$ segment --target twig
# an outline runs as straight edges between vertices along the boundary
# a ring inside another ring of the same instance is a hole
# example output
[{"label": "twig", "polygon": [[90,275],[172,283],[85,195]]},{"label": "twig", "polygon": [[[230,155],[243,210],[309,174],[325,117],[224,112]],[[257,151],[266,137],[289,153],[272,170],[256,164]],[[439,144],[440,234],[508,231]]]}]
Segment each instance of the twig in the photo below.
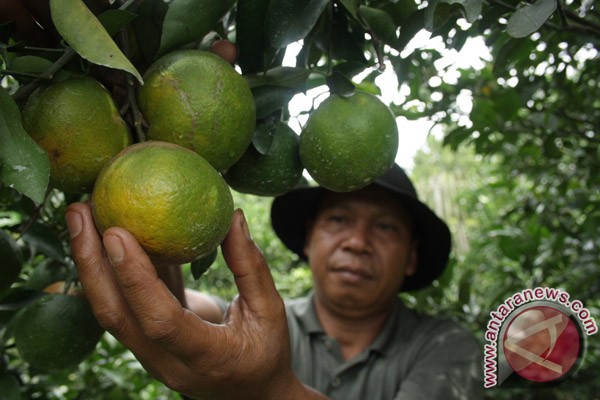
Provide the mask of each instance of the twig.
[{"label": "twig", "polygon": [[[142,142],[146,140],[146,136],[143,128],[145,120],[138,106],[135,90],[137,86],[137,81],[134,80],[132,74],[127,74],[126,79],[126,85],[127,101],[132,113],[134,127],[137,141]],[[120,38],[122,50],[125,56],[129,59],[130,53],[129,43],[127,30],[122,29],[120,33]]]},{"label": "twig", "polygon": [[0,70],[0,75],[20,76],[25,77],[35,78],[39,78],[39,75],[25,72],[7,69],[5,70]]},{"label": "twig", "polygon": [[600,25],[593,22],[580,16],[576,13],[568,9],[565,9],[564,12],[567,17],[578,24],[586,27],[594,33],[595,35],[600,37]]},{"label": "twig", "polygon": [[17,102],[24,100],[36,89],[45,81],[51,79],[58,70],[59,70],[69,61],[76,55],[76,52],[70,47],[65,50],[63,55],[53,64],[44,71],[38,78],[27,84],[19,88],[15,94],[13,95],[13,99]]},{"label": "twig", "polygon": [[[24,100],[45,81],[51,79],[54,75],[60,69],[78,53],[71,47],[68,47],[63,50],[61,49],[49,49],[34,47],[26,47],[30,50],[43,51],[49,51],[53,52],[64,51],[64,54],[51,66],[46,70],[36,79],[26,85],[19,88],[13,97],[16,103]],[[124,10],[136,2],[136,8],[141,4],[143,0],[125,0],[118,10]]]},{"label": "twig", "polygon": [[20,239],[31,227],[38,218],[40,214],[42,209],[47,201],[52,191],[48,190],[44,199],[35,209],[27,221],[19,226],[17,230]]},{"label": "twig", "polygon": [[557,1],[557,8],[560,19],[563,26],[564,27],[568,27],[569,25],[568,19],[567,19],[563,5],[562,1]]},{"label": "twig", "polygon": [[25,46],[21,49],[28,51],[41,52],[47,53],[51,52],[52,53],[57,52],[55,53],[60,53],[64,52],[64,49],[58,48],[49,48],[37,47],[29,46]]},{"label": "twig", "polygon": [[371,35],[373,39],[375,50],[377,56],[379,67],[379,71],[382,72],[386,69],[386,66],[384,61],[383,48],[383,44],[381,40],[372,32],[370,32]]}]

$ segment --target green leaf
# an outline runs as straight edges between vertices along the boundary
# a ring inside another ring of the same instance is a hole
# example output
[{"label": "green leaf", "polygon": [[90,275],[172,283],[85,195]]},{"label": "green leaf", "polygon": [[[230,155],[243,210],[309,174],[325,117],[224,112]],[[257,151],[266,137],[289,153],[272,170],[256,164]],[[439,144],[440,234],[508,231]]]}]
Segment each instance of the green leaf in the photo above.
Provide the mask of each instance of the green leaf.
[{"label": "green leaf", "polygon": [[386,11],[372,7],[360,6],[358,9],[358,13],[361,18],[376,37],[393,48],[397,48],[398,44],[398,30],[391,16]]},{"label": "green leaf", "polygon": [[162,34],[162,26],[169,6],[162,0],[145,0],[136,11],[138,15],[132,24],[140,51],[147,62],[150,63],[155,59],[159,47]]},{"label": "green leaf", "polygon": [[207,255],[191,263],[191,271],[193,276],[196,280],[200,278],[210,267],[214,263],[216,259],[218,254],[218,250],[216,249]]},{"label": "green leaf", "polygon": [[371,82],[364,80],[363,81],[355,85],[357,89],[375,95],[381,95],[381,89],[373,82]]},{"label": "green leaf", "polygon": [[364,27],[364,23],[359,23],[358,19],[354,19],[345,12],[339,7],[335,7],[330,13],[328,9],[322,14],[315,28],[309,36],[314,38],[314,47],[318,52],[313,52],[316,58],[311,60],[307,65],[314,65],[318,63],[322,53],[327,54],[329,58],[336,60],[354,61],[363,63],[367,63],[364,50],[366,41]]},{"label": "green leaf", "polygon": [[342,97],[349,97],[353,95],[355,91],[355,87],[353,83],[345,76],[339,72],[335,71],[331,75],[327,77],[327,84],[332,94],[336,94]]},{"label": "green leaf", "polygon": [[13,188],[31,199],[37,204],[41,204],[44,200],[49,180],[50,162],[47,153],[32,140],[23,127],[19,110],[17,106],[5,89],[0,88],[0,144],[0,179],[4,184]]},{"label": "green leaf", "polygon": [[201,39],[209,32],[234,4],[235,0],[173,0],[169,4],[162,29],[162,35],[158,53],[159,56],[184,45]]},{"label": "green leaf", "polygon": [[[31,55],[25,55],[13,59],[10,64],[10,70],[18,72],[41,76],[52,67],[53,62],[45,58]],[[50,82],[56,83],[78,75],[65,69],[61,69],[52,76]],[[22,84],[30,82],[35,79],[34,77],[22,76],[15,74],[15,78]]]},{"label": "green leaf", "polygon": [[539,0],[534,3],[521,8],[517,9],[509,19],[507,25],[507,33],[514,38],[520,38],[528,36],[539,29],[555,11],[557,7],[557,0]]},{"label": "green leaf", "polygon": [[236,12],[236,43],[238,47],[238,62],[244,74],[260,72],[264,69],[265,60],[264,56],[268,46],[267,39],[267,32],[266,24],[269,8],[270,0],[238,0]]},{"label": "green leaf", "polygon": [[359,5],[359,1],[357,0],[340,0],[340,2],[346,9],[354,18],[357,18]]},{"label": "green leaf", "polygon": [[408,43],[412,40],[423,27],[424,22],[424,10],[417,10],[411,14],[409,18],[401,25],[400,35],[398,40],[396,49],[400,51],[405,48]]},{"label": "green leaf", "polygon": [[267,85],[253,88],[252,91],[254,97],[256,108],[256,118],[259,119],[263,118],[276,111],[286,106],[294,95],[297,93],[297,90],[278,86]]},{"label": "green leaf", "polygon": [[275,134],[280,123],[280,118],[276,113],[257,122],[256,128],[252,139],[252,143],[257,151],[263,155],[268,153],[274,138]]},{"label": "green leaf", "polygon": [[11,289],[6,296],[1,299],[0,304],[0,311],[15,311],[21,309],[25,307],[29,304],[36,300],[42,295],[41,290],[33,290],[29,288],[20,287]]},{"label": "green leaf", "polygon": [[425,12],[425,28],[430,31],[433,31],[442,25],[452,16],[459,12],[463,15],[467,22],[472,23],[478,19],[482,9],[482,0],[433,0],[430,3]]},{"label": "green leaf", "polygon": [[473,104],[470,116],[473,123],[473,128],[480,131],[484,131],[487,129],[496,130],[501,128],[497,125],[502,123],[496,110],[494,101],[486,98],[474,98]]},{"label": "green leaf", "polygon": [[302,68],[277,66],[263,73],[252,75],[246,75],[245,77],[251,88],[261,86],[270,85],[290,88],[293,89],[303,89],[310,74],[309,70]]},{"label": "green leaf", "polygon": [[[402,26],[402,30],[404,30],[404,25],[410,21],[414,19],[415,15],[419,8],[419,7],[414,0],[396,0],[392,2],[387,2],[379,7],[384,10],[391,15],[393,19],[396,26]],[[423,20],[422,16],[417,22],[423,26]]]},{"label": "green leaf", "polygon": [[52,227],[38,223],[34,223],[23,235],[23,239],[30,245],[39,252],[57,261],[62,261],[65,256],[61,240],[59,238],[58,232]]},{"label": "green leaf", "polygon": [[109,35],[113,36],[119,32],[125,26],[136,18],[136,15],[128,11],[124,10],[108,10],[97,16],[99,17],[97,18],[104,27]]},{"label": "green leaf", "polygon": [[269,42],[273,48],[280,49],[296,41],[303,39],[312,29],[323,11],[329,2],[329,0],[277,0],[272,5],[268,23],[268,30]]},{"label": "green leaf", "polygon": [[121,51],[109,34],[96,17],[85,5],[81,0],[50,0],[50,6],[52,19],[59,33],[74,50],[83,58],[95,64],[126,71],[134,75],[142,85],[143,80],[139,72]]},{"label": "green leaf", "polygon": [[337,64],[333,67],[333,72],[338,72],[350,78],[351,78],[365,70],[368,66],[367,64],[359,62],[353,61],[347,61],[349,62],[344,62]]},{"label": "green leaf", "polygon": [[480,15],[482,10],[482,0],[444,0],[450,4],[458,4],[462,6],[464,11],[464,16],[467,22],[471,23],[475,22]]},{"label": "green leaf", "polygon": [[455,152],[459,147],[459,146],[468,144],[472,134],[472,130],[464,127],[457,127],[451,131],[446,134],[443,139],[443,146],[449,146]]},{"label": "green leaf", "polygon": [[429,4],[425,10],[425,22],[424,26],[427,31],[433,32],[435,28],[441,25],[447,21],[448,17],[446,14],[441,12],[442,7],[438,7],[442,0],[432,0]]}]

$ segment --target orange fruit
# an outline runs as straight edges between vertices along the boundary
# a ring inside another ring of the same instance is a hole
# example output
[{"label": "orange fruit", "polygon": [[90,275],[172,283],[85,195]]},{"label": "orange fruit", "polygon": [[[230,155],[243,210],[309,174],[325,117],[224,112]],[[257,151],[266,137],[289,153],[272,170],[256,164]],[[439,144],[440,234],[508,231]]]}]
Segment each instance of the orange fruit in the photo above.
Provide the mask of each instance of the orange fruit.
[{"label": "orange fruit", "polygon": [[62,281],[57,281],[45,287],[42,292],[49,294],[66,294],[74,296],[84,296],[84,293],[81,287],[76,286],[71,284],[67,286],[67,282],[60,280]]},{"label": "orange fruit", "polygon": [[211,46],[211,52],[212,52],[218,55],[230,64],[234,64],[236,62],[238,54],[238,49],[236,45],[230,41],[225,39],[220,39],[213,42]]},{"label": "orange fruit", "polygon": [[320,104],[318,108],[312,112],[300,136],[300,156],[304,166],[315,181],[327,189],[338,192],[352,191],[368,185],[393,166],[398,147],[398,131],[394,115],[388,107],[375,96],[361,91],[356,91],[352,96],[344,97],[332,95]]},{"label": "orange fruit", "polygon": [[224,171],[236,162],[242,155],[250,143],[255,127],[255,109],[254,98],[246,81],[229,63],[213,53],[199,50],[178,50],[162,57],[152,64],[144,76],[145,84],[138,89],[138,102],[141,110],[149,124],[148,139],[175,143],[197,152],[219,171]]},{"label": "orange fruit", "polygon": [[132,145],[113,158],[100,173],[92,194],[92,210],[96,226],[102,234],[109,227],[123,227],[134,235],[156,265],[171,265],[191,262],[215,250],[228,232],[233,212],[233,201],[229,188],[219,173],[201,156],[181,146],[167,142],[150,141]]},{"label": "orange fruit", "polygon": [[132,142],[127,124],[120,116],[117,107],[110,94],[99,82],[91,77],[69,79],[39,88],[29,98],[22,112],[24,127],[29,134],[49,155],[51,164],[50,177],[50,185],[63,191],[75,193],[87,193],[91,191],[99,171],[108,160]]},{"label": "orange fruit", "polygon": [[280,122],[277,127],[272,143],[266,154],[260,154],[252,144],[242,158],[225,173],[224,177],[229,186],[239,192],[265,196],[275,196],[284,194],[294,188],[302,177],[303,167],[298,153],[299,143],[299,137],[286,123]]},{"label": "orange fruit", "polygon": [[14,337],[16,347],[23,359],[32,366],[42,371],[49,371],[66,369],[75,367],[92,353],[104,332],[97,322],[85,297],[60,294],[48,294],[29,304],[17,318],[15,325]]}]

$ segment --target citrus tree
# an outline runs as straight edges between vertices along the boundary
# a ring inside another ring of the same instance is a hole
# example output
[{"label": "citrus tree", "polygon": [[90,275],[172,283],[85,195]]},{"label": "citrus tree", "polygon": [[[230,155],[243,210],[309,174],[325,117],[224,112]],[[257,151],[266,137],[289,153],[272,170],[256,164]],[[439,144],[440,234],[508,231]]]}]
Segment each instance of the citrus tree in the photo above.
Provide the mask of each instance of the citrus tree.
[{"label": "citrus tree", "polygon": [[[245,144],[250,152],[270,157],[279,146],[276,134],[289,119],[288,104],[296,94],[324,85],[329,93],[348,98],[357,90],[380,95],[375,78],[391,68],[401,90],[389,106],[397,117],[414,118],[426,117],[446,127],[445,140],[453,149],[472,142],[477,154],[500,155],[507,175],[524,177],[536,190],[519,190],[519,202],[503,204],[505,215],[514,219],[515,231],[504,231],[499,251],[539,280],[539,257],[520,257],[537,253],[565,274],[573,262],[579,267],[571,273],[580,280],[589,275],[598,246],[597,213],[598,120],[598,41],[600,37],[600,17],[593,1],[536,0],[532,2],[485,0],[219,0],[0,0],[0,56],[2,61],[0,99],[0,255],[3,261],[0,284],[0,386],[0,393],[10,398],[114,398],[170,396],[165,389],[151,384],[130,355],[105,334],[88,360],[69,370],[46,371],[27,361],[16,347],[15,338],[21,315],[43,297],[43,290],[56,281],[65,281],[61,293],[67,294],[77,281],[69,251],[64,221],[65,206],[74,201],[89,200],[90,190],[59,186],[51,170],[62,153],[45,148],[28,127],[30,117],[47,113],[42,122],[61,114],[67,105],[56,101],[33,113],[25,111],[44,88],[74,79],[92,79],[102,85],[118,113],[112,120],[127,127],[131,143],[143,142],[153,135],[151,116],[139,95],[152,81],[147,74],[158,60],[177,51],[211,50],[236,67],[251,91],[252,101],[242,111],[253,108],[254,126]],[[305,268],[289,269],[301,263],[282,248],[269,229],[255,229],[254,237],[269,258],[278,286],[285,296],[305,293],[311,282]],[[472,37],[483,38],[493,54],[484,68],[450,72],[451,67],[437,64],[445,51],[461,50]],[[216,266],[195,282],[199,267],[184,267],[190,284],[229,299],[233,293],[231,282],[218,257]],[[233,193],[236,204],[256,212],[249,215],[251,227],[268,226],[268,198]],[[70,155],[75,162],[106,143],[105,136],[92,137]],[[425,29],[442,45],[413,49],[410,42]],[[301,48],[293,65],[282,65],[287,47],[296,41]],[[101,119],[85,120],[87,110],[73,128],[106,127]],[[284,176],[299,179],[297,158]],[[466,94],[472,101],[471,111],[465,111],[458,100]],[[578,258],[575,241],[583,244],[585,257]],[[177,112],[166,113],[167,123],[178,118]],[[507,198],[515,187],[506,180]],[[266,170],[284,169],[282,161]],[[549,231],[562,233],[548,242]],[[547,194],[555,193],[546,209]],[[168,110],[174,99],[161,106]],[[77,106],[80,111],[91,96]],[[341,140],[340,147],[354,145]],[[583,291],[581,285],[568,288]]]}]

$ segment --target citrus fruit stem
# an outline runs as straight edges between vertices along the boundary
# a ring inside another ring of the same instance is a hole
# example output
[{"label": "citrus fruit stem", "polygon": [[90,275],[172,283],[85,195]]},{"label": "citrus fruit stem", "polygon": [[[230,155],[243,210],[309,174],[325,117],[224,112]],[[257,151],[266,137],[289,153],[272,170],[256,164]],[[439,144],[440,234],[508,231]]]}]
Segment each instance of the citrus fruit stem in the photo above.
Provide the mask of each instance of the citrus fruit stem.
[{"label": "citrus fruit stem", "polygon": [[[146,135],[143,128],[145,120],[138,106],[136,95],[136,92],[138,83],[131,74],[126,74],[126,83],[127,103],[130,108],[133,115],[133,124],[137,141],[142,142],[146,141]],[[130,57],[130,48],[128,34],[126,30],[122,30],[120,33],[120,37],[121,47],[124,55],[128,58]]]},{"label": "citrus fruit stem", "polygon": [[64,54],[38,77],[38,78],[18,89],[13,96],[13,100],[16,102],[24,101],[45,81],[51,79],[53,75],[71,60],[77,53],[70,46],[64,50]]},{"label": "citrus fruit stem", "polygon": [[27,232],[40,216],[41,210],[44,206],[50,195],[50,190],[46,190],[46,195],[43,201],[37,206],[35,208],[28,219],[28,220],[20,224],[17,230],[20,238]]}]

